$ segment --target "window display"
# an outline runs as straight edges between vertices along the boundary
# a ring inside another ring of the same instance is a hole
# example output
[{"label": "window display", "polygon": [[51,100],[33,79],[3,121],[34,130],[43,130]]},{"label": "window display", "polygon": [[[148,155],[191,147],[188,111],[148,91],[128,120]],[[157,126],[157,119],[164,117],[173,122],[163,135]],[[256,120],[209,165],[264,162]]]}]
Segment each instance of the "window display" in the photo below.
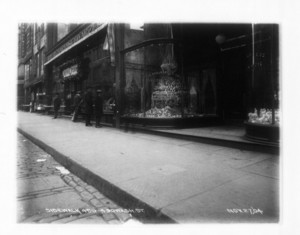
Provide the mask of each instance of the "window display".
[{"label": "window display", "polygon": [[248,121],[251,123],[255,123],[269,125],[274,124],[279,125],[279,111],[278,109],[274,110],[275,119],[274,117],[274,119],[275,123],[271,123],[273,122],[273,119],[272,110],[265,109],[261,109],[259,110],[255,109],[253,113],[249,113],[248,116],[249,117]]},{"label": "window display", "polygon": [[126,64],[126,84],[124,89],[125,97],[125,116],[144,118],[163,118],[182,117],[183,96],[185,91],[181,76],[176,73],[177,69],[177,64],[174,57],[174,45],[169,43],[170,44],[153,44],[140,49],[132,51],[126,54],[125,58]]},{"label": "window display", "polygon": [[216,83],[216,74],[214,69],[206,69],[200,72],[194,73],[185,73],[181,65],[177,62],[180,57],[180,48],[174,43],[154,43],[148,46],[125,53],[125,83],[124,92],[125,98],[124,103],[124,116],[128,117],[149,118],[175,118],[198,117],[206,115],[216,115],[217,104]]},{"label": "window display", "polygon": [[[181,41],[173,38],[173,30],[171,25],[167,25],[145,24],[139,31],[133,30],[127,27],[125,32],[124,73],[124,83],[122,88],[124,93],[122,116],[126,118],[143,119],[172,119],[195,118],[210,115],[216,116],[217,105],[216,80],[216,69],[209,67],[204,68],[199,65],[192,64],[188,66],[184,63],[183,52],[184,49]],[[130,39],[138,34],[138,41],[135,45]]]},{"label": "window display", "polygon": [[155,43],[129,52],[125,54],[125,88],[124,86],[125,103],[124,116],[128,117],[149,118],[174,118],[197,117],[205,115],[216,115],[216,77],[215,70],[204,70],[195,74],[185,74],[182,67],[177,58],[181,59],[180,52],[180,47],[173,43]]}]

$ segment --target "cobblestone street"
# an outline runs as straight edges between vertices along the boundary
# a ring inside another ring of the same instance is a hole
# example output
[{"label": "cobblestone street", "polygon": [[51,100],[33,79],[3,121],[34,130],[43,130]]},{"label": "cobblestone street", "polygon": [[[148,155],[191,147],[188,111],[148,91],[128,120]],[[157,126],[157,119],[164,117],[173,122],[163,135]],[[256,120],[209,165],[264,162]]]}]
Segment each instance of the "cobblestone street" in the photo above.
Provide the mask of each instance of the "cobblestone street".
[{"label": "cobblestone street", "polygon": [[17,138],[18,143],[17,147],[18,151],[17,168],[17,181],[18,187],[17,192],[18,223],[87,223],[110,224],[141,223],[130,215],[135,212],[122,208],[99,192],[93,187],[84,182],[57,163],[52,157],[23,136],[19,132]]}]

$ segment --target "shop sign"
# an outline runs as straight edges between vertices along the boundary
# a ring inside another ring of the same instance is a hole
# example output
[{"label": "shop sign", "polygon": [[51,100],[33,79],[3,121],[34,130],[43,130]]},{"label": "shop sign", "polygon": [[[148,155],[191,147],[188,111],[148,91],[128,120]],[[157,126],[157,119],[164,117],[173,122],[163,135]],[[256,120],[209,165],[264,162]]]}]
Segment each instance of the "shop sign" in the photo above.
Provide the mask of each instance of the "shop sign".
[{"label": "shop sign", "polygon": [[76,65],[78,64],[74,65],[62,71],[64,72],[62,72],[63,78],[66,78],[77,75],[78,73],[78,65]]},{"label": "shop sign", "polygon": [[51,60],[62,54],[73,47],[89,37],[93,35],[98,32],[104,28],[106,24],[90,24],[89,26],[85,28],[79,33],[65,43],[57,49],[48,55],[46,59],[46,65]]}]

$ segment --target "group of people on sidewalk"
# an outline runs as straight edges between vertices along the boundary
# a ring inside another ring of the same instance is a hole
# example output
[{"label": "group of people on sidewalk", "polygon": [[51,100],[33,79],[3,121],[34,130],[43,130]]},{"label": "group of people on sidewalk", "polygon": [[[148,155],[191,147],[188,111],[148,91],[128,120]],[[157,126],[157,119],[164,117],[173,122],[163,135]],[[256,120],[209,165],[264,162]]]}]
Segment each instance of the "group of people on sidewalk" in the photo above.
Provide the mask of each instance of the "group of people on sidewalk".
[{"label": "group of people on sidewalk", "polygon": [[[96,96],[94,97],[93,98],[92,90],[91,88],[87,88],[87,90],[83,97],[82,96],[80,91],[77,92],[74,98],[74,109],[72,115],[72,121],[76,123],[78,116],[78,115],[82,114],[81,109],[84,104],[85,110],[85,125],[88,126],[92,126],[91,121],[94,112],[96,124],[95,126],[96,128],[101,127],[100,123],[103,112],[103,103],[102,90],[98,89],[96,92]],[[61,100],[59,96],[59,93],[56,93],[56,94],[53,101],[54,109],[54,117],[52,118],[56,119],[61,105]]]}]

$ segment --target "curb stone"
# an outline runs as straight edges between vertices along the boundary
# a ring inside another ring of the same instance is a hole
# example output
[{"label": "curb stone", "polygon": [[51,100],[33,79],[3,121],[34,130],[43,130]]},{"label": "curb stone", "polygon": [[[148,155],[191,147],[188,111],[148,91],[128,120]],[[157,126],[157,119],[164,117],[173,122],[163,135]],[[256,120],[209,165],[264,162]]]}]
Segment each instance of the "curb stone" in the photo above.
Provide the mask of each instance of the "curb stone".
[{"label": "curb stone", "polygon": [[98,199],[99,200],[105,198],[105,196],[97,191],[98,192],[93,193],[94,197]]},{"label": "curb stone", "polygon": [[66,174],[63,178],[64,181],[68,183],[73,179],[69,176],[67,175]]},{"label": "curb stone", "polygon": [[98,191],[93,187],[89,185],[85,188],[85,189],[91,193],[93,194],[94,193]]},{"label": "curb stone", "polygon": [[80,194],[84,200],[89,201],[93,198],[93,195],[86,191],[82,191]]},{"label": "curb stone", "polygon": [[116,219],[115,215],[112,213],[103,213],[103,215],[102,215],[106,222],[107,221]]},{"label": "curb stone", "polygon": [[75,189],[80,192],[83,192],[84,190],[84,188],[80,186],[76,186]]},{"label": "curb stone", "polygon": [[93,198],[95,199],[90,200],[90,203],[97,208],[99,208],[104,207],[103,203],[102,203],[97,199]]},{"label": "curb stone", "polygon": [[75,188],[77,185],[74,181],[70,181],[69,184],[70,186]]}]

